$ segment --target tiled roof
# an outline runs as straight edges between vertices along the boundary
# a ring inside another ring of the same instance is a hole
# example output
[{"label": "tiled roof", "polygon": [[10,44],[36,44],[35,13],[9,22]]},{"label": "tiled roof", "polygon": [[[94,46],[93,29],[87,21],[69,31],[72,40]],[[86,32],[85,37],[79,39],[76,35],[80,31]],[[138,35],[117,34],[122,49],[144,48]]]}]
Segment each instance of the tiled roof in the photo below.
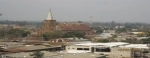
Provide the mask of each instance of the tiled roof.
[{"label": "tiled roof", "polygon": [[59,23],[57,26],[58,29],[64,31],[91,31],[92,30],[88,25],[81,23]]}]

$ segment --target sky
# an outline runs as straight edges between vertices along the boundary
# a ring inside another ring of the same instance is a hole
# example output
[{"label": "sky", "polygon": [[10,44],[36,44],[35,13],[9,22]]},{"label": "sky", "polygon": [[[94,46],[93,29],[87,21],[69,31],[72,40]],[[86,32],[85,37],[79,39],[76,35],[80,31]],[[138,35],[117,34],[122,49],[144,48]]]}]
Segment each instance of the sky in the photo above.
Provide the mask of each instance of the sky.
[{"label": "sky", "polygon": [[[97,22],[108,22],[112,21],[121,22],[135,22],[150,23],[150,0],[0,0],[0,13],[4,14],[1,17],[0,15],[0,20],[4,20],[21,21],[42,21],[46,19],[49,11],[50,9],[51,8],[53,16],[54,19],[58,21],[92,21],[90,20]],[[89,17],[91,16],[92,18]]]}]

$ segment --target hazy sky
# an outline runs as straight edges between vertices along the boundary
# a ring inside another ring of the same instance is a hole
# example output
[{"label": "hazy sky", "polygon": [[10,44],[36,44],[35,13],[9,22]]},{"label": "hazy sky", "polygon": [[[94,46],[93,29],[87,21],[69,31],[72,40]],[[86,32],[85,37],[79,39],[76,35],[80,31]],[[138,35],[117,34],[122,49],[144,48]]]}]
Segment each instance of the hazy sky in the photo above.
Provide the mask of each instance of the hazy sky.
[{"label": "hazy sky", "polygon": [[52,9],[53,17],[58,21],[90,21],[90,16],[94,17],[92,19],[93,21],[102,22],[108,22],[112,21],[121,22],[143,22],[150,23],[150,0],[0,0],[0,13],[4,14],[1,17],[0,15],[0,20],[5,19],[10,20],[14,20],[14,21],[18,20],[23,21],[42,21],[46,18],[50,8]]}]

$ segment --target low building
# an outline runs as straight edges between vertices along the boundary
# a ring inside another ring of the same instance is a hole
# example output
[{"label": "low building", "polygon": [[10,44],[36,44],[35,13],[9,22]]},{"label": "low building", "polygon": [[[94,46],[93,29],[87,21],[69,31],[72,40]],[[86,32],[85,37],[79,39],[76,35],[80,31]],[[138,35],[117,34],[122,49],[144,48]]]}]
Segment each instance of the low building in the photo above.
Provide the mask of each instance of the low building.
[{"label": "low building", "polygon": [[148,52],[148,46],[145,44],[132,44],[121,42],[111,42],[107,43],[83,43],[71,45],[67,45],[66,48],[66,52],[71,53],[99,53],[97,54],[101,53],[99,54],[109,55],[110,58],[135,58],[146,57],[145,54],[146,53]]},{"label": "low building", "polygon": [[66,51],[72,53],[84,52],[84,53],[88,52],[97,53],[103,53],[107,54],[111,52],[110,49],[112,47],[116,47],[124,45],[128,45],[130,43],[118,42],[112,42],[108,43],[85,43],[70,45],[66,46]]},{"label": "low building", "polygon": [[145,54],[142,49],[138,48],[134,48],[120,47],[113,47],[115,48],[111,48],[111,52],[109,57],[112,58],[141,58],[146,57]]}]

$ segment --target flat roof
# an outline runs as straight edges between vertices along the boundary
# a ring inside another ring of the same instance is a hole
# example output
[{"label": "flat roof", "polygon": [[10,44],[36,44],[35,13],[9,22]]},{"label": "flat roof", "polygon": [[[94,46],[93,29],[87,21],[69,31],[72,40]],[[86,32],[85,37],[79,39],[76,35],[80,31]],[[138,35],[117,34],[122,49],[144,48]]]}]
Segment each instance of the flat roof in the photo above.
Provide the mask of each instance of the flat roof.
[{"label": "flat roof", "polygon": [[82,50],[78,51],[80,50],[67,50],[66,53],[87,53],[91,51],[86,51]]},{"label": "flat roof", "polygon": [[122,47],[135,48],[143,48],[147,49],[150,48],[146,45],[148,44],[128,44],[130,45],[120,46],[118,47]]},{"label": "flat roof", "polygon": [[120,42],[110,42],[106,43],[87,43],[79,44],[75,44],[73,45],[82,46],[100,46],[111,47],[124,45],[128,45],[130,43]]}]

